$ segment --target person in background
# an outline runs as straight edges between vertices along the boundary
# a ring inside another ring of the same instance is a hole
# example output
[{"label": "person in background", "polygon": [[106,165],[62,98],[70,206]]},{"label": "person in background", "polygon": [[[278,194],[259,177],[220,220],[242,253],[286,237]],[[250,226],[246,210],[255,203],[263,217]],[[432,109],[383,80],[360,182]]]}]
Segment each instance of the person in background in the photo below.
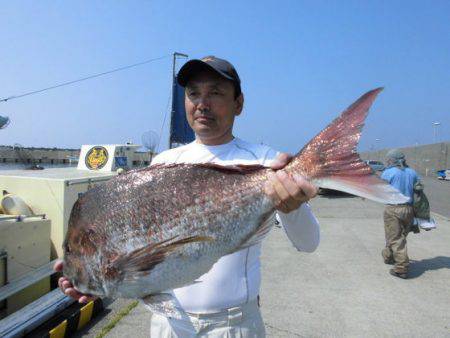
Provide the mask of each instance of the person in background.
[{"label": "person in background", "polygon": [[385,231],[386,245],[382,252],[382,256],[386,264],[392,264],[395,266],[389,271],[392,276],[406,279],[407,277],[409,262],[407,251],[407,243],[406,238],[414,219],[413,204],[414,185],[420,180],[417,173],[406,164],[405,156],[399,149],[392,149],[387,153],[386,158],[387,166],[380,177],[410,199],[405,204],[387,205],[384,212],[384,227]]}]

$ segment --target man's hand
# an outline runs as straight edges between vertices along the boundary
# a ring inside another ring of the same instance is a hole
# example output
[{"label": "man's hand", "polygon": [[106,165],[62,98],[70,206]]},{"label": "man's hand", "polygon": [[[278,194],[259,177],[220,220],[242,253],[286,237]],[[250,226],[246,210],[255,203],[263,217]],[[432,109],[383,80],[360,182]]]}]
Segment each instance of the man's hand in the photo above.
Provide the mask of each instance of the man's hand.
[{"label": "man's hand", "polygon": [[266,183],[265,188],[265,193],[273,200],[276,209],[284,213],[288,213],[300,207],[302,203],[306,202],[317,195],[317,188],[305,179],[303,176],[295,174],[291,176],[287,174],[284,170],[279,170],[285,167],[289,162],[292,156],[286,153],[279,154],[270,167],[274,170],[278,170],[274,173],[269,173],[269,179]]},{"label": "man's hand", "polygon": [[[79,291],[74,288],[74,287],[67,278],[63,276],[63,277],[59,278],[58,283],[59,287],[64,294],[76,300],[80,303],[87,303],[91,301],[96,299],[96,297],[80,293]],[[61,272],[63,269],[63,262],[59,259],[55,264],[53,268],[55,272]]]}]

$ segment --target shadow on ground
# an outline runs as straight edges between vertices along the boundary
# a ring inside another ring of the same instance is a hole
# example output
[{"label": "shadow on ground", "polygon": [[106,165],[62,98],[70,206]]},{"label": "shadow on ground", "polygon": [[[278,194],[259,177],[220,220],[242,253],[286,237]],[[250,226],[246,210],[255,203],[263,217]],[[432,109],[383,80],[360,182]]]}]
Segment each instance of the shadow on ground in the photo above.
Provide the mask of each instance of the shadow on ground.
[{"label": "shadow on ground", "polygon": [[409,268],[409,278],[416,278],[420,276],[425,272],[434,270],[445,269],[450,269],[450,257],[442,256],[438,256],[433,258],[425,259],[418,261],[411,260]]}]

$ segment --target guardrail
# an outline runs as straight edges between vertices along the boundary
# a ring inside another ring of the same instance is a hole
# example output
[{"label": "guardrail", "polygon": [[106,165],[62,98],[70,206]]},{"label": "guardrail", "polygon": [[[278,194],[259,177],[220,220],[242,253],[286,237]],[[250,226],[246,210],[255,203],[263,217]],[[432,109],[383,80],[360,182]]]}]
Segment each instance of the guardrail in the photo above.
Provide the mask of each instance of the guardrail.
[{"label": "guardrail", "polygon": [[[0,337],[21,337],[28,333],[63,310],[70,305],[75,302],[75,300],[63,294],[59,289],[56,289],[43,296],[0,321]],[[27,287],[55,273],[53,266],[56,261],[56,259],[19,278],[10,282],[0,288],[0,301],[4,300]]]},{"label": "guardrail", "polygon": [[53,266],[56,261],[56,259],[30,272],[19,278],[12,281],[4,286],[0,287],[0,301],[1,301],[24,289],[29,286],[53,274],[54,273]]},{"label": "guardrail", "polygon": [[13,219],[17,221],[21,221],[25,219],[32,218],[37,218],[46,219],[46,214],[42,214],[28,215],[30,216],[24,215],[6,215],[6,216],[2,214],[1,216],[0,214],[0,221]]},{"label": "guardrail", "polygon": [[80,179],[66,182],[66,185],[69,186],[80,184],[88,183],[88,184],[111,180],[112,177],[106,177],[104,178],[94,178]]},{"label": "guardrail", "polygon": [[59,289],[55,289],[37,300],[31,303],[7,317],[0,322],[0,337],[11,338],[22,337],[29,333],[36,328],[62,311],[76,301],[71,298],[64,295]]}]

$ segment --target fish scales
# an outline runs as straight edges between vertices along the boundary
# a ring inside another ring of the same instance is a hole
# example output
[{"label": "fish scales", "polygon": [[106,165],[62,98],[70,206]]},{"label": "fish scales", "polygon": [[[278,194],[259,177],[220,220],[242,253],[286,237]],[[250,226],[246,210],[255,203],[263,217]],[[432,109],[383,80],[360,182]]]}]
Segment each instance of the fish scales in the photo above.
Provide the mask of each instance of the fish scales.
[{"label": "fish scales", "polygon": [[[233,251],[255,231],[261,221],[261,215],[273,212],[273,206],[263,192],[263,187],[267,170],[245,175],[235,171],[220,171],[215,168],[199,167],[195,165],[184,165],[161,169],[147,168],[123,176],[90,190],[79,199],[70,219],[77,219],[78,227],[98,229],[93,237],[82,236],[83,241],[78,243],[83,259],[73,273],[75,283],[82,265],[90,265],[91,272],[96,276],[95,281],[88,287],[76,286],[82,291],[101,294],[127,296],[126,287],[116,289],[112,287],[119,275],[101,267],[109,266],[118,256],[127,254],[144,246],[173,238],[180,238],[197,235],[213,238],[213,242],[192,243],[161,265],[156,266],[152,274],[154,280],[144,292],[149,293],[167,289],[167,285],[182,286],[189,279],[198,277],[207,271],[211,262]],[[199,268],[187,273],[185,265],[193,261],[198,263]],[[74,225],[70,223],[67,243],[74,235],[79,236]],[[95,290],[92,285],[108,285],[107,289]],[[182,265],[176,263],[179,256],[183,256]],[[70,266],[65,266],[65,273],[70,274]],[[94,251],[99,258],[93,261]],[[162,275],[169,273],[169,278]],[[69,253],[74,249],[68,247]],[[164,276],[158,280],[158,275]]]}]

